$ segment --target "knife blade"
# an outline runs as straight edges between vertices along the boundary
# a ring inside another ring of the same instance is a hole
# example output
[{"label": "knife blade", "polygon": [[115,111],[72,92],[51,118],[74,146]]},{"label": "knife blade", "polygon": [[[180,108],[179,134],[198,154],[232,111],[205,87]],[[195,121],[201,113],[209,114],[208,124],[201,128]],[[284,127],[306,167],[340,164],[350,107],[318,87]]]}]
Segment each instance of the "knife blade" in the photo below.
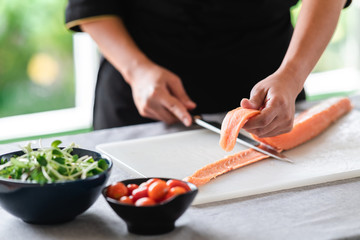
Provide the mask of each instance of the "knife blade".
[{"label": "knife blade", "polygon": [[[279,160],[291,163],[293,163],[293,161],[283,154],[278,152],[273,148],[272,147],[265,144],[259,142],[246,136],[241,133],[239,133],[238,138],[237,136],[236,142],[248,147]],[[221,124],[217,123],[218,122],[207,121],[203,120],[201,116],[197,115],[198,116],[193,116],[193,121],[198,125],[202,127],[212,131],[219,134],[221,133]]]}]

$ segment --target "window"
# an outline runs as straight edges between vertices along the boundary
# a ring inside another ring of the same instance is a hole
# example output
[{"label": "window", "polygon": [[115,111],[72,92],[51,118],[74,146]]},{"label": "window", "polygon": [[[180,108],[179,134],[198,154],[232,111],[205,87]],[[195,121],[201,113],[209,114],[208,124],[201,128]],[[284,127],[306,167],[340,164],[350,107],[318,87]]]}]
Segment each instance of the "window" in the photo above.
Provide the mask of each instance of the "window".
[{"label": "window", "polygon": [[[327,48],[307,80],[305,84],[305,88],[308,100],[315,100],[325,98],[334,95],[350,95],[360,92],[360,34],[358,30],[360,27],[360,0],[353,0],[351,6],[342,11],[337,28]],[[301,7],[301,2],[292,10],[293,14],[294,22]]]},{"label": "window", "polygon": [[90,128],[92,120],[92,113],[93,95],[99,58],[95,45],[86,34],[79,33],[74,35],[64,27],[64,11],[67,1],[63,0],[52,1],[42,0],[23,1],[19,0],[2,0],[0,4],[0,132],[0,140],[9,139]]},{"label": "window", "polygon": [[75,107],[74,65],[72,54],[72,36],[63,26],[63,10],[65,1],[51,1],[39,0],[31,1],[5,0],[0,3],[1,9],[0,20],[0,41],[1,45],[0,54],[1,67],[0,72],[0,104],[1,109],[0,113],[0,117],[5,117],[23,114],[47,111]]}]

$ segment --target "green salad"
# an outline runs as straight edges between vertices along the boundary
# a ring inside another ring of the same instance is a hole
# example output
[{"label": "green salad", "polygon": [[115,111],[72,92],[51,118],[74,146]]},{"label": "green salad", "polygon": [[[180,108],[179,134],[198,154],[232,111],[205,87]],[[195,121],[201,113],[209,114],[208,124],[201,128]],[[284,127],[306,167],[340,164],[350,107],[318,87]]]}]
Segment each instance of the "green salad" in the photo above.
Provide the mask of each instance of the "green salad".
[{"label": "green salad", "polygon": [[10,179],[18,179],[24,181],[33,182],[42,184],[63,181],[82,179],[84,179],[100,173],[109,168],[107,162],[103,159],[96,161],[90,156],[84,156],[72,155],[73,148],[78,147],[74,144],[64,148],[57,147],[62,143],[59,139],[52,142],[51,147],[47,148],[40,148],[34,151],[31,147],[31,143],[22,148],[24,154],[20,156],[14,156],[9,160],[2,158],[0,161],[0,177]]}]

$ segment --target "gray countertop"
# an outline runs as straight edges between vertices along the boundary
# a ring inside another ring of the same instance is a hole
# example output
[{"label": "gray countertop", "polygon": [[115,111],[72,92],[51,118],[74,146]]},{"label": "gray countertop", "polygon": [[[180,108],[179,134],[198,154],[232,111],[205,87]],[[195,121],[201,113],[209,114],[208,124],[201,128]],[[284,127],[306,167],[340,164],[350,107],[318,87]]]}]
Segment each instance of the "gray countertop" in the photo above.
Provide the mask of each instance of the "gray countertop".
[{"label": "gray countertop", "polygon": [[[304,187],[212,203],[190,207],[176,223],[176,229],[169,233],[150,237],[131,234],[127,232],[126,225],[112,210],[107,204],[104,198],[100,196],[93,206],[73,221],[58,225],[33,225],[25,223],[9,214],[0,207],[0,239],[141,239],[345,239],[360,239],[360,178],[350,179],[312,186]],[[96,145],[102,143],[154,136],[176,132],[195,129],[196,127],[186,128],[180,125],[168,126],[162,123],[152,123],[140,125],[103,130],[84,134],[63,136],[55,138],[62,140],[64,145],[74,142],[85,148],[94,150]],[[133,177],[128,173],[114,166],[109,182]],[[19,142],[0,145],[0,154],[16,150],[26,142]],[[353,96],[352,99],[356,109],[360,110],[360,96]],[[299,111],[306,109],[314,103],[304,102],[297,105]],[[221,114],[207,116],[216,120],[220,120],[224,116]],[[49,145],[54,138],[42,139],[44,146]]]}]

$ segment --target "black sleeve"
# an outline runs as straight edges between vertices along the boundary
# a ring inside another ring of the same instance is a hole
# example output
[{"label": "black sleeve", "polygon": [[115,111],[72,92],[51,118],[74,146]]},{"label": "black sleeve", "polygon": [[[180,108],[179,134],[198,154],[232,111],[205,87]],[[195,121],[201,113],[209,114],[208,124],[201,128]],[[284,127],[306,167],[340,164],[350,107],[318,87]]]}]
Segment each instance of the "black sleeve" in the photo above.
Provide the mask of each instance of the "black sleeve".
[{"label": "black sleeve", "polygon": [[76,31],[81,31],[79,25],[84,22],[91,21],[101,18],[111,16],[117,16],[122,17],[123,5],[124,5],[122,0],[69,0],[65,12],[65,20],[67,28]]},{"label": "black sleeve", "polygon": [[344,6],[344,8],[346,8],[351,4],[352,0],[347,0]]}]

